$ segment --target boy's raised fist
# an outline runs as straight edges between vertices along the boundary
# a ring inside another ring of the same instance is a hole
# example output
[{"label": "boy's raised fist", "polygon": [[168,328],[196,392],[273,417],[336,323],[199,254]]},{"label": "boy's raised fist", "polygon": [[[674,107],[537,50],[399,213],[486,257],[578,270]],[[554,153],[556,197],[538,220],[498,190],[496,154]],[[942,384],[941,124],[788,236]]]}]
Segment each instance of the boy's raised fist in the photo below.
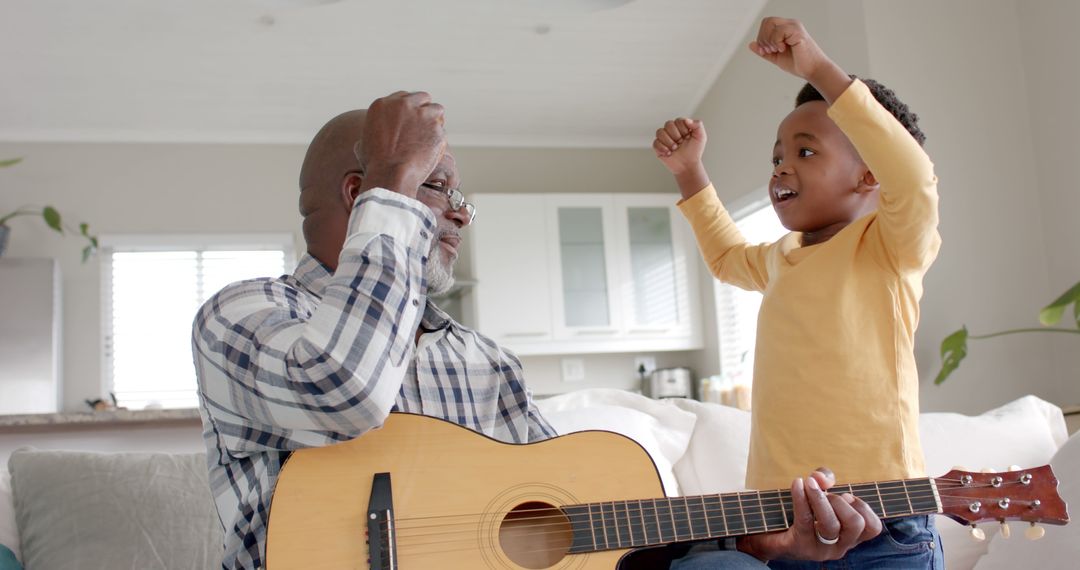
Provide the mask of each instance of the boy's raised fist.
[{"label": "boy's raised fist", "polygon": [[816,88],[830,105],[839,97],[851,82],[851,78],[825,54],[809,34],[801,22],[793,19],[770,17],[763,19],[756,40],[748,44],[751,51],[785,71],[806,80]]},{"label": "boy's raised fist", "polygon": [[677,175],[700,164],[707,139],[707,135],[703,123],[698,120],[693,120],[680,117],[668,121],[657,131],[653,144],[654,151],[659,159],[672,173]]},{"label": "boy's raised fist", "polygon": [[761,23],[756,40],[749,44],[751,51],[784,70],[808,81],[820,70],[833,64],[809,34],[801,22],[793,19],[767,17]]}]

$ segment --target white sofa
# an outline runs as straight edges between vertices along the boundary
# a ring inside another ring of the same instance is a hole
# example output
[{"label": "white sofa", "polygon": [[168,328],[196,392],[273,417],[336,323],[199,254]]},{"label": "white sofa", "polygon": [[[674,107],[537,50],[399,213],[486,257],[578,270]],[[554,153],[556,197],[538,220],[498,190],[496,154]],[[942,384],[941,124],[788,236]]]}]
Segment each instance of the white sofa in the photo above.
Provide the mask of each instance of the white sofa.
[{"label": "white sofa", "polygon": [[[220,533],[206,486],[205,461],[200,454],[103,454],[36,451],[14,453],[9,463],[15,479],[0,467],[0,542],[20,554],[30,570],[61,568],[214,568],[220,558]],[[590,428],[614,431],[636,439],[652,455],[669,494],[703,494],[742,489],[748,443],[749,415],[736,409],[688,400],[651,400],[622,390],[581,390],[540,401],[541,410],[561,434]],[[955,465],[1004,469],[1013,464],[1033,467],[1053,461],[1065,499],[1080,505],[1080,435],[1068,440],[1060,409],[1031,395],[976,417],[929,413],[922,416],[921,427],[930,475],[942,475]],[[985,543],[971,540],[965,527],[938,516],[948,569],[1010,569],[1036,561],[1039,568],[1080,568],[1080,527],[1048,527],[1045,539],[1028,543],[1018,528],[1013,539],[1005,540],[989,525]]]}]

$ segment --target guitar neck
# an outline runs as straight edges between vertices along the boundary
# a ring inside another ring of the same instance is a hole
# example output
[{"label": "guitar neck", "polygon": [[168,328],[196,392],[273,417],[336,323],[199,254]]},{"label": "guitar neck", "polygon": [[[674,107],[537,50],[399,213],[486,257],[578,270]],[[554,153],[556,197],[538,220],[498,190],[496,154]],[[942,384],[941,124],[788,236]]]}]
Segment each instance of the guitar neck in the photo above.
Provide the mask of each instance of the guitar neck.
[{"label": "guitar neck", "polygon": [[[784,530],[790,527],[794,518],[790,489],[651,499],[603,502],[564,506],[562,509],[570,520],[573,531],[572,554],[729,537]],[[834,486],[829,492],[835,494],[850,493],[866,502],[880,518],[888,518],[942,512],[934,480],[927,478]]]}]

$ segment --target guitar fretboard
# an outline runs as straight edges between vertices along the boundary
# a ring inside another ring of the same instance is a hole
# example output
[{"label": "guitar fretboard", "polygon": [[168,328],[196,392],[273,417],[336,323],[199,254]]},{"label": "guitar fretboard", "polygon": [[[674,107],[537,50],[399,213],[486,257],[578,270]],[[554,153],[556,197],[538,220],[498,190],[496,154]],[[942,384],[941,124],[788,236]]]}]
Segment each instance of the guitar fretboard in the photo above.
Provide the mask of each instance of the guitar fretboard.
[{"label": "guitar fretboard", "polygon": [[[789,528],[794,516],[790,490],[772,490],[680,497],[605,502],[566,506],[562,508],[570,520],[573,531],[573,541],[570,552],[579,553],[719,538],[783,530]],[[851,493],[866,502],[879,517],[887,518],[940,512],[940,505],[930,478],[835,486],[829,491],[834,494]]]}]

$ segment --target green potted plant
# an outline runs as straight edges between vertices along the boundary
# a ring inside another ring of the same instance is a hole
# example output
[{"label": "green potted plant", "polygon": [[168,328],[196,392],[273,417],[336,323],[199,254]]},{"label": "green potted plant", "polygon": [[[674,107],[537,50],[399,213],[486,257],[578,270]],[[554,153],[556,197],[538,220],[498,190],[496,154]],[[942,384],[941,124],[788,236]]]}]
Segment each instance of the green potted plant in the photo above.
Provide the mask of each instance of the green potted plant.
[{"label": "green potted plant", "polygon": [[[967,355],[968,349],[967,344],[968,340],[979,340],[1015,334],[1042,333],[1059,333],[1080,335],[1080,281],[1055,300],[1040,311],[1039,316],[1042,327],[1019,328],[980,335],[971,335],[965,326],[946,337],[941,344],[942,367],[935,380],[935,384],[942,384]],[[1057,326],[1069,305],[1073,306],[1074,323],[1063,326]]]},{"label": "green potted plant", "polygon": [[[48,227],[64,236],[66,231],[78,234],[88,242],[82,251],[82,259],[84,263],[98,248],[98,240],[96,236],[89,233],[89,226],[85,223],[80,223],[77,230],[66,225],[63,221],[60,213],[53,206],[47,205],[42,207],[30,206],[22,206],[0,216],[0,257],[3,253],[10,233],[9,220],[22,216],[41,217]],[[21,162],[21,157],[7,160],[0,160],[0,168],[6,168]]]}]

